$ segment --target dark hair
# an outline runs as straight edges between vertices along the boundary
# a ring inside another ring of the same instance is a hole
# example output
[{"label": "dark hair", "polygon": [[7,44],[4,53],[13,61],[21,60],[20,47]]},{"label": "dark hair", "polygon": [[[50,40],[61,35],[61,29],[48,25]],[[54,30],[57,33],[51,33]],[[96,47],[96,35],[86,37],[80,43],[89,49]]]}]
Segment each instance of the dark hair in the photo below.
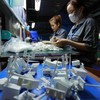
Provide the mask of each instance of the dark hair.
[{"label": "dark hair", "polygon": [[49,22],[54,21],[55,24],[59,24],[58,23],[61,25],[62,24],[62,20],[61,15],[56,15],[52,17],[49,21]]},{"label": "dark hair", "polygon": [[89,15],[88,14],[88,10],[86,6],[86,0],[69,0],[68,4],[67,5],[71,4],[77,9],[78,9],[83,6],[84,7],[83,14],[85,16]]}]

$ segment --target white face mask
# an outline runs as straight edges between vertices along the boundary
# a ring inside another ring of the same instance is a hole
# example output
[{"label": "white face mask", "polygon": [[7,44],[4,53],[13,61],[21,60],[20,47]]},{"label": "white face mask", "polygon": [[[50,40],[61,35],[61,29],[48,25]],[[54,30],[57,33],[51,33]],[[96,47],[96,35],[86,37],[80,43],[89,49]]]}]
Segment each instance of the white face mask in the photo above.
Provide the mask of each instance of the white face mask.
[{"label": "white face mask", "polygon": [[76,23],[79,19],[80,18],[76,15],[74,14],[76,13],[71,13],[70,15],[69,13],[69,18],[71,22]]}]

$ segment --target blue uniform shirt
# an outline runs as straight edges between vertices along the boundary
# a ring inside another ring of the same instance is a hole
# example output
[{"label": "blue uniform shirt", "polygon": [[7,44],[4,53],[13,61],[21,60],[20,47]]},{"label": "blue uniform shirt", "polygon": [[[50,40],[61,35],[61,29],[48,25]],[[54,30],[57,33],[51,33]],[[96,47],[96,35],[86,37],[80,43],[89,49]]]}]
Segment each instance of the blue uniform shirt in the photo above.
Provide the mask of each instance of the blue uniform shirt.
[{"label": "blue uniform shirt", "polygon": [[91,66],[94,62],[95,64],[96,58],[96,53],[98,42],[98,31],[97,26],[94,20],[95,19],[90,18],[86,18],[86,19],[81,20],[78,25],[74,25],[71,29],[67,37],[69,39],[73,41],[78,42],[85,43],[86,48],[87,46],[88,51],[80,50],[79,50],[76,48],[73,47],[71,48],[79,52],[79,56],[77,56],[77,60],[78,59],[86,65],[84,66]]},{"label": "blue uniform shirt", "polygon": [[54,32],[53,36],[55,36],[59,38],[67,38],[67,33],[65,29],[61,28],[56,32]]}]

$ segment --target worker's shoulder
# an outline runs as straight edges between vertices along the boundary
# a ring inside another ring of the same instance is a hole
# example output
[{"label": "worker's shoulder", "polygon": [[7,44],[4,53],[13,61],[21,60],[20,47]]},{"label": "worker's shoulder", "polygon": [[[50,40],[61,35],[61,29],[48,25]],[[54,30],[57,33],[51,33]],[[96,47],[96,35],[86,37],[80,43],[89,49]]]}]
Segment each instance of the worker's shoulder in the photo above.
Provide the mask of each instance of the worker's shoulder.
[{"label": "worker's shoulder", "polygon": [[66,29],[62,28],[60,28],[61,33],[62,32],[66,32]]},{"label": "worker's shoulder", "polygon": [[91,23],[91,24],[95,23],[95,19],[91,17],[87,17],[85,21],[87,23]]}]

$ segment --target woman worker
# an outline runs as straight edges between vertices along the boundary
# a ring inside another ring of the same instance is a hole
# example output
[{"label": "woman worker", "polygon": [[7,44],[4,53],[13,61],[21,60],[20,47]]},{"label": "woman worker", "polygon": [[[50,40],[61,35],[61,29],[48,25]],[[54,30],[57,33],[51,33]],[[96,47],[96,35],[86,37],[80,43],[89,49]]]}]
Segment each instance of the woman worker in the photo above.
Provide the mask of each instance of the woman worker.
[{"label": "woman worker", "polygon": [[66,38],[67,37],[67,33],[65,29],[61,28],[62,23],[62,19],[60,15],[56,15],[52,17],[49,21],[51,27],[54,33],[53,34],[50,40],[50,41],[54,41],[56,37],[57,38]]},{"label": "woman worker", "polygon": [[53,44],[59,47],[64,47],[62,46],[68,45],[72,47],[70,48],[79,52],[79,55],[77,55],[76,59],[78,59],[82,62],[83,62],[86,67],[91,67],[96,61],[96,55],[98,40],[98,30],[97,25],[94,19],[90,17],[88,17],[88,12],[85,6],[85,0],[70,0],[67,5],[67,10],[70,21],[74,23],[74,25],[71,29],[67,37],[67,39],[56,39],[56,42]]}]

